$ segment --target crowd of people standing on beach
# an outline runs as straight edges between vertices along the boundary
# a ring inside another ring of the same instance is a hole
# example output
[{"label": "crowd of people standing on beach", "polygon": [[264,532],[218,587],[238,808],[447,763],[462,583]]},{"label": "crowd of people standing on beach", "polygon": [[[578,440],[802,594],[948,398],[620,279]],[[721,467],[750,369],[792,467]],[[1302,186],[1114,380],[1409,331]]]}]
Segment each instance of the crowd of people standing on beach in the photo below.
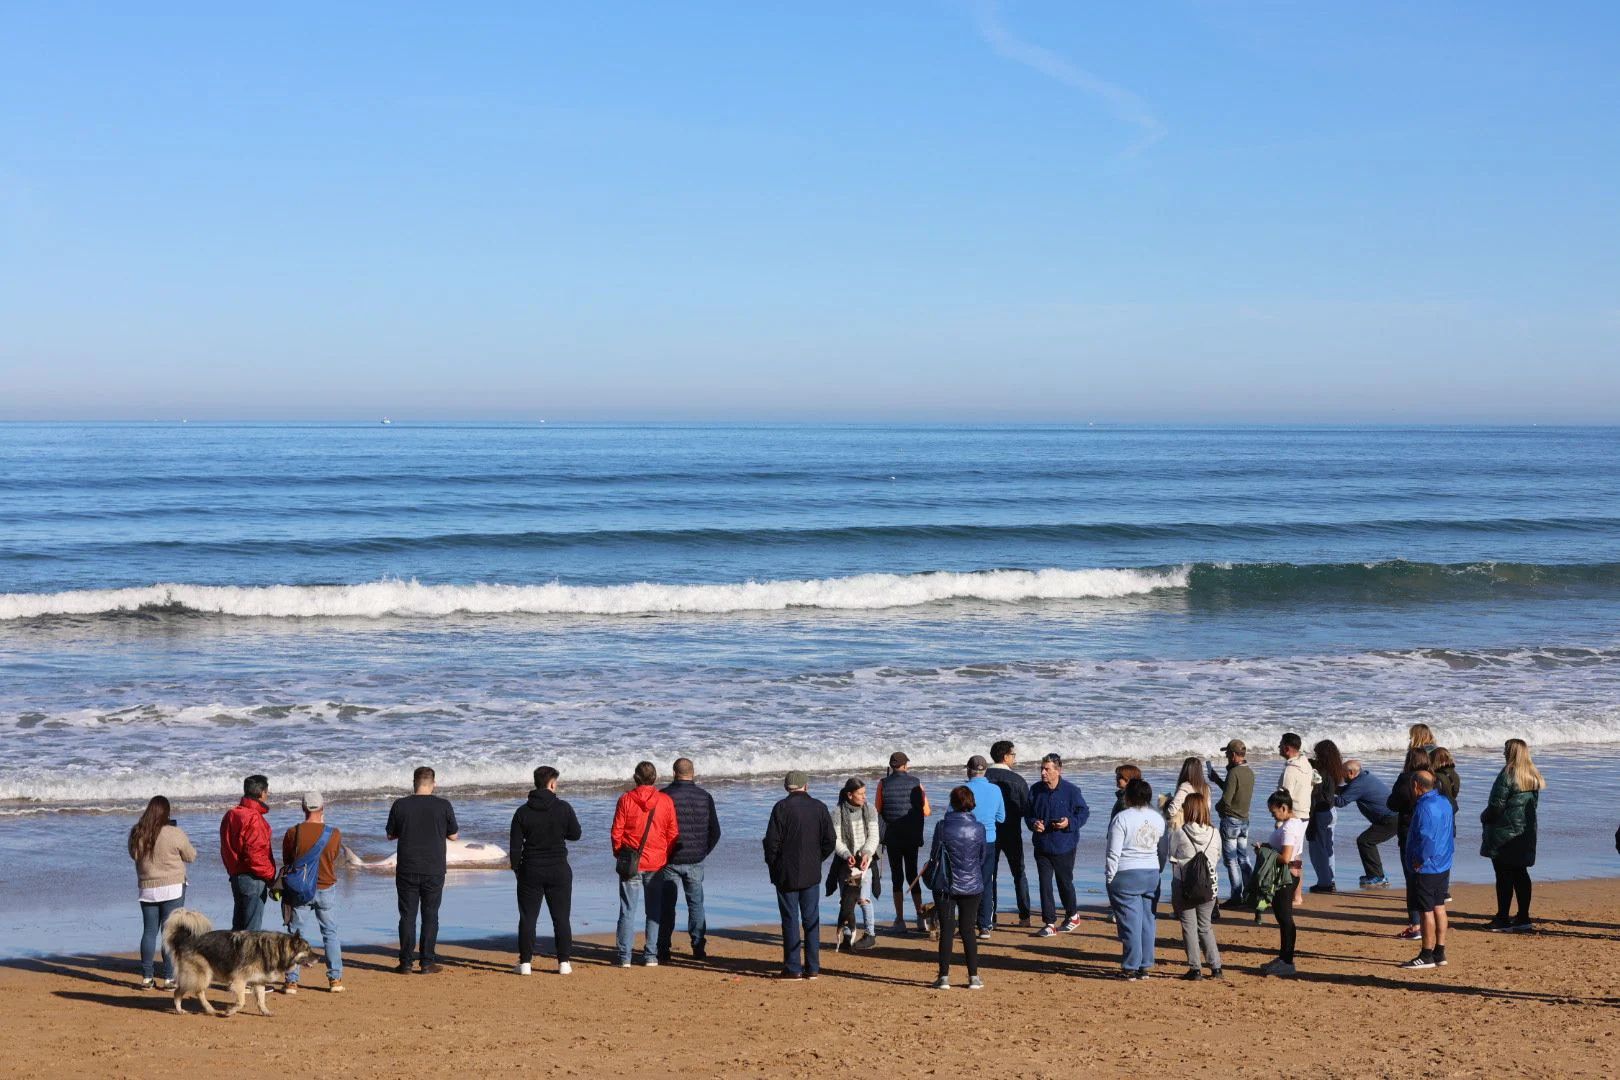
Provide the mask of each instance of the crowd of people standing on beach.
[{"label": "crowd of people standing on beach", "polygon": [[[1193,756],[1183,762],[1174,790],[1157,798],[1136,764],[1118,765],[1106,832],[1104,880],[1126,980],[1146,979],[1155,966],[1155,930],[1168,865],[1171,909],[1181,926],[1189,980],[1225,977],[1216,929],[1224,912],[1272,913],[1279,931],[1278,953],[1259,973],[1295,975],[1298,909],[1310,893],[1335,893],[1334,858],[1339,811],[1354,806],[1367,823],[1356,838],[1364,890],[1390,887],[1380,848],[1394,838],[1406,894],[1407,921],[1394,936],[1420,945],[1406,969],[1445,967],[1450,883],[1460,791],[1454,760],[1425,724],[1415,724],[1401,771],[1388,785],[1325,739],[1306,752],[1300,735],[1285,732],[1277,744],[1282,769],[1264,803],[1271,830],[1250,823],[1258,781],[1242,740],[1224,745],[1224,770]],[[1034,783],[1019,774],[1016,746],[1003,739],[967,762],[930,834],[935,808],[905,753],[895,752],[872,793],[859,777],[844,783],[832,808],[811,796],[806,772],[789,771],[762,838],[763,860],[777,897],[782,929],[782,979],[816,979],[821,969],[822,896],[839,896],[835,949],[869,950],[879,943],[878,902],[887,861],[895,934],[938,937],[936,989],[947,989],[958,937],[970,990],[983,987],[977,955],[1003,921],[1044,938],[1074,932],[1083,923],[1073,873],[1080,834],[1092,810],[1056,752],[1044,756]],[[641,963],[652,968],[671,959],[677,905],[684,895],[691,957],[708,957],[703,865],[723,836],[714,798],[697,783],[694,762],[682,757],[661,789],[655,765],[640,761],[615,808],[609,838],[620,886],[615,952],[619,967],[634,966],[636,930],[642,929]],[[220,854],[233,896],[232,931],[259,930],[268,904],[279,901],[282,926],[295,933],[311,915],[323,938],[329,990],[342,992],[342,950],[333,895],[342,840],[318,791],[302,794],[303,821],[284,833],[278,870],[268,815],[269,779],[255,774],[220,824]],[[557,793],[559,770],[545,764],[533,771],[534,788],[512,817],[509,850],[519,912],[517,974],[532,974],[539,912],[550,913],[558,974],[572,972],[570,846],[584,836],[576,812]],[[421,766],[413,774],[413,792],[391,806],[385,832],[397,845],[395,873],[399,912],[398,973],[436,973],[439,913],[447,871],[446,845],[460,835],[454,807],[435,792],[435,770]],[[1482,851],[1495,870],[1497,911],[1486,930],[1529,931],[1539,796],[1546,785],[1524,741],[1512,739],[1481,814]],[[194,849],[162,795],[154,796],[128,837],[140,888],[142,986],[154,987],[160,926],[183,902]],[[1038,881],[1038,927],[1024,860],[1027,831]],[[1003,858],[1014,888],[1003,913],[996,879]],[[1227,898],[1220,899],[1219,865],[1226,867]],[[297,993],[298,971],[290,971],[285,992]],[[166,988],[172,988],[172,959],[165,958]],[[1316,881],[1303,888],[1307,860]]]}]

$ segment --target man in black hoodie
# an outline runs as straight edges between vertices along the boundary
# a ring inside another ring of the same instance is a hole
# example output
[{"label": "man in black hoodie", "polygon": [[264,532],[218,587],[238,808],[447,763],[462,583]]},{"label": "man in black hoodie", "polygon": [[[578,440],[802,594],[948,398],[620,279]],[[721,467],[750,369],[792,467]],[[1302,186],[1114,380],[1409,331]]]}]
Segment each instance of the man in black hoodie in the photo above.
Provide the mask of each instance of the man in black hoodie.
[{"label": "man in black hoodie", "polygon": [[673,781],[663,789],[675,806],[679,835],[658,880],[662,914],[659,924],[657,959],[664,964],[670,960],[677,891],[684,888],[688,909],[688,928],[693,959],[706,959],[706,924],[703,887],[704,875],[703,862],[719,842],[721,830],[712,796],[695,782],[695,767],[690,759],[681,757],[672,764]]},{"label": "man in black hoodie", "polygon": [[[1001,739],[991,746],[991,764],[985,777],[1000,790],[1004,802],[1006,820],[996,826],[995,844],[999,858],[1004,856],[1014,884],[1019,926],[1031,926],[1030,897],[1024,859],[1023,823],[1030,807],[1030,790],[1028,782],[1014,770],[1017,760],[1014,743]],[[985,884],[989,896],[981,900],[995,906],[995,879],[993,875]]]},{"label": "man in black hoodie", "polygon": [[526,803],[515,812],[511,827],[509,852],[517,883],[519,957],[516,973],[527,977],[531,972],[537,919],[543,902],[550,909],[560,974],[570,975],[572,939],[570,921],[572,874],[567,858],[566,843],[580,840],[582,831],[572,806],[555,795],[559,772],[550,766],[541,766],[532,773],[535,786]]}]

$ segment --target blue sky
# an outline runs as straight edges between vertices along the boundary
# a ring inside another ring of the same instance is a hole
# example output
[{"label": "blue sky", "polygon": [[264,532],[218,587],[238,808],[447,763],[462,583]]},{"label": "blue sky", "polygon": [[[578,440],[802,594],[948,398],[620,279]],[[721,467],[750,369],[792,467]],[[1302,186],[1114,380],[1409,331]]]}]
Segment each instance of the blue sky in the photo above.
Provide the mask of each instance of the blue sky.
[{"label": "blue sky", "polygon": [[1597,3],[1307,3],[823,2],[479,4],[454,17],[417,5],[285,5],[270,13],[222,17],[217,6],[16,4],[0,16],[0,418],[738,418],[1620,422],[1620,7]]}]

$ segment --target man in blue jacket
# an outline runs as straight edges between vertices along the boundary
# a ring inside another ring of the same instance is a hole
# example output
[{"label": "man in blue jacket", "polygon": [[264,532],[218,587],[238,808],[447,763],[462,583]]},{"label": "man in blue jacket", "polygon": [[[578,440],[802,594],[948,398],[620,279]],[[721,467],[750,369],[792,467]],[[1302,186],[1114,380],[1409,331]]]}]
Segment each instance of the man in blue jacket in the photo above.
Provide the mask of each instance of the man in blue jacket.
[{"label": "man in blue jacket", "polygon": [[1444,904],[1449,890],[1449,879],[1454,853],[1454,812],[1448,799],[1435,790],[1436,781],[1433,773],[1423,770],[1412,774],[1412,785],[1416,800],[1408,833],[1406,854],[1410,864],[1409,906],[1421,916],[1422,949],[1417,957],[1401,965],[1404,969],[1425,969],[1446,965],[1445,940],[1447,928],[1447,915]]},{"label": "man in blue jacket", "polygon": [[989,940],[994,923],[997,850],[995,839],[999,827],[1006,819],[1005,804],[1000,788],[985,776],[990,764],[983,755],[973,755],[966,764],[967,786],[975,798],[974,816],[984,827],[988,839],[981,867],[983,891],[978,912],[977,936],[979,940]]},{"label": "man in blue jacket", "polygon": [[1369,823],[1369,827],[1358,835],[1356,843],[1364,871],[1359,881],[1360,888],[1388,888],[1389,884],[1378,847],[1396,836],[1398,816],[1388,809],[1389,787],[1364,769],[1359,760],[1351,759],[1344,762],[1347,781],[1337,792],[1334,802],[1336,807],[1343,808],[1354,803]]},{"label": "man in blue jacket", "polygon": [[[1079,926],[1080,916],[1075,893],[1073,871],[1079,831],[1089,819],[1089,809],[1078,786],[1062,778],[1062,757],[1051,752],[1041,760],[1041,780],[1030,788],[1031,803],[1026,823],[1032,834],[1032,842],[1038,874],[1044,926],[1036,936],[1049,937],[1059,932],[1071,933]],[[1064,905],[1064,921],[1059,928],[1053,891],[1055,885]]]}]

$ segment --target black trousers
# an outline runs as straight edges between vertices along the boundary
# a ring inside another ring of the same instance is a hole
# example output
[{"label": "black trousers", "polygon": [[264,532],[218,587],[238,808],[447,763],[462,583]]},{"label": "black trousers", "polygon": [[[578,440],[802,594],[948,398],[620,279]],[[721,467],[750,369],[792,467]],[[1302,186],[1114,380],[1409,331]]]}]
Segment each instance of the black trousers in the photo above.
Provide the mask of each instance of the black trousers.
[{"label": "black trousers", "polygon": [[1517,918],[1528,919],[1532,892],[1532,882],[1527,868],[1505,866],[1497,860],[1492,860],[1495,877],[1497,900],[1497,917],[1504,920],[1509,917],[1510,902],[1517,900]]},{"label": "black trousers", "polygon": [[936,893],[936,911],[939,917],[939,976],[948,976],[952,951],[952,935],[959,930],[963,943],[967,972],[970,978],[977,975],[977,929],[978,913],[982,894],[940,896]]},{"label": "black trousers", "polygon": [[[1020,824],[1015,828],[1004,831],[998,830],[996,844],[999,854],[1005,857],[1009,873],[1014,884],[1016,908],[1019,919],[1028,919],[1031,914],[1031,903],[1025,863],[1024,842]],[[1002,906],[998,897],[998,908]]]},{"label": "black trousers", "polygon": [[534,953],[537,921],[543,904],[549,909],[558,962],[568,962],[571,958],[572,937],[570,919],[573,876],[567,863],[557,866],[524,869],[517,881],[517,899],[519,911],[518,939],[519,959],[520,963],[532,963]]},{"label": "black trousers", "polygon": [[1300,877],[1296,873],[1287,887],[1278,890],[1273,897],[1273,909],[1280,931],[1280,951],[1279,958],[1284,962],[1292,964],[1294,960],[1297,935],[1297,929],[1294,916],[1294,888]]},{"label": "black trousers", "polygon": [[1395,837],[1397,829],[1395,820],[1390,820],[1384,823],[1373,823],[1358,835],[1356,842],[1359,855],[1362,863],[1364,876],[1374,878],[1385,876],[1379,845]]},{"label": "black trousers", "polygon": [[887,857],[890,861],[893,890],[898,912],[903,910],[903,902],[906,889],[911,889],[916,906],[920,909],[920,901],[921,889],[919,884],[912,884],[918,875],[919,847],[898,847],[890,845],[887,850]]},{"label": "black trousers", "polygon": [[418,911],[421,919],[421,964],[426,965],[436,961],[436,942],[439,925],[439,912],[446,875],[402,873],[395,875],[399,914],[400,963],[404,965],[412,963],[416,950],[416,934]]}]

